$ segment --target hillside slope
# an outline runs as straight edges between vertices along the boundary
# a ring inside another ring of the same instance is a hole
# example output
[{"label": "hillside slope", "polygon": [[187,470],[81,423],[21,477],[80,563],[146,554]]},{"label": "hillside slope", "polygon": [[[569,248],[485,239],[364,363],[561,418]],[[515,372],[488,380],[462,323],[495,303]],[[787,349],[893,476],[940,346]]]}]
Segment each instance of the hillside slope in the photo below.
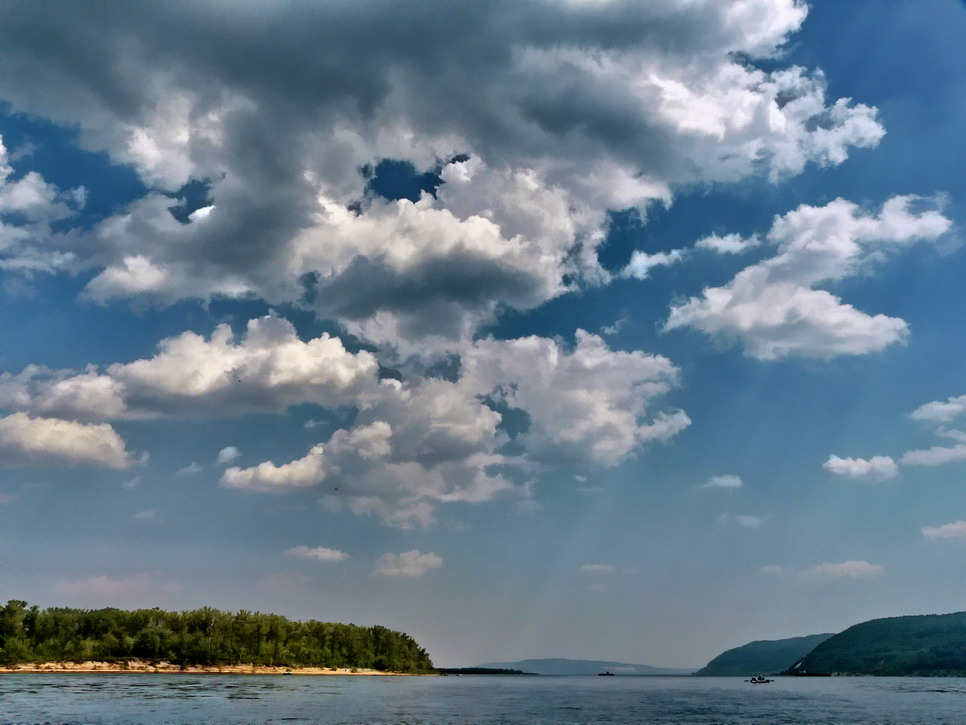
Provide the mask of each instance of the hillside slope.
[{"label": "hillside slope", "polygon": [[952,614],[907,616],[878,619],[855,625],[823,642],[788,670],[788,674],[829,674],[833,673],[883,675],[966,675],[966,611]]},{"label": "hillside slope", "polygon": [[834,635],[826,633],[785,639],[755,641],[726,651],[715,657],[702,669],[694,673],[697,676],[750,676],[758,674],[770,674],[785,670],[803,658],[817,646]]}]

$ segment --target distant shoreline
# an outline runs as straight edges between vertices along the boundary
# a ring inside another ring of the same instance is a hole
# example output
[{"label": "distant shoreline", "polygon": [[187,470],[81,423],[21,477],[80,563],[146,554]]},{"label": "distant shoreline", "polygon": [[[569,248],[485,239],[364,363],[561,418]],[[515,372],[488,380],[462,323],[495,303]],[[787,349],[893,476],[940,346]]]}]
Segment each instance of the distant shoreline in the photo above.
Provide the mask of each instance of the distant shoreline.
[{"label": "distant shoreline", "polygon": [[412,673],[393,672],[359,668],[294,667],[253,665],[187,665],[183,666],[166,662],[149,662],[132,660],[127,662],[113,663],[100,661],[25,663],[0,666],[0,674],[99,674],[106,673],[185,674],[292,675],[359,676],[419,676]]}]

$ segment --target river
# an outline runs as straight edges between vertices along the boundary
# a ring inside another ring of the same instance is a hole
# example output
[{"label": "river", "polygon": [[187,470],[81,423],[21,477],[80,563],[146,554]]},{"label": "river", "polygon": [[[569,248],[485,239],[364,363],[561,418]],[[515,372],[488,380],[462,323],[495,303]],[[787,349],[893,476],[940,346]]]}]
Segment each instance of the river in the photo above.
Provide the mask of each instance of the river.
[{"label": "river", "polygon": [[0,674],[0,723],[225,723],[458,724],[673,723],[683,725],[793,723],[824,725],[844,723],[907,724],[966,723],[966,679],[940,678],[780,678],[768,685],[751,685],[737,678],[641,677],[530,677],[495,676],[423,677],[243,676],[118,673],[94,675],[64,674]]}]

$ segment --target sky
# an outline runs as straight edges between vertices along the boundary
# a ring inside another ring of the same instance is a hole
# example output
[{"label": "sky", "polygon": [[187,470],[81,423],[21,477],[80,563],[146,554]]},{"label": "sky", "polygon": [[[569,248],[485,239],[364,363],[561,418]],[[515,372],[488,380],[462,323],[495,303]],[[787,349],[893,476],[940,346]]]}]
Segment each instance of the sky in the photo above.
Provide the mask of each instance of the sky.
[{"label": "sky", "polygon": [[307,619],[381,625],[408,632],[444,667],[542,657],[586,658],[694,668],[746,641],[831,632],[877,617],[966,609],[966,317],[963,313],[966,127],[966,4],[959,2],[724,0],[477,2],[168,2],[4,6],[0,128],[0,595],[46,606],[250,609]]}]

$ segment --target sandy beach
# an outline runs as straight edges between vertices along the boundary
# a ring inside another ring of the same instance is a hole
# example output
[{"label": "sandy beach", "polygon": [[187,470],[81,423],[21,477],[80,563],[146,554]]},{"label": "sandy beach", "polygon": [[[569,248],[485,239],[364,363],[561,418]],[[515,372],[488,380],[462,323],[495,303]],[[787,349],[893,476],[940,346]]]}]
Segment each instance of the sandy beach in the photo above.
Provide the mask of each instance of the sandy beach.
[{"label": "sandy beach", "polygon": [[97,661],[70,662],[23,663],[12,665],[0,666],[0,673],[73,673],[77,674],[108,673],[232,674],[249,675],[325,675],[348,676],[412,676],[411,673],[385,672],[371,669],[349,668],[293,667],[245,665],[222,665],[218,666],[188,665],[183,668],[179,665],[166,662],[150,662],[138,660],[130,660],[123,663],[113,663]]}]

